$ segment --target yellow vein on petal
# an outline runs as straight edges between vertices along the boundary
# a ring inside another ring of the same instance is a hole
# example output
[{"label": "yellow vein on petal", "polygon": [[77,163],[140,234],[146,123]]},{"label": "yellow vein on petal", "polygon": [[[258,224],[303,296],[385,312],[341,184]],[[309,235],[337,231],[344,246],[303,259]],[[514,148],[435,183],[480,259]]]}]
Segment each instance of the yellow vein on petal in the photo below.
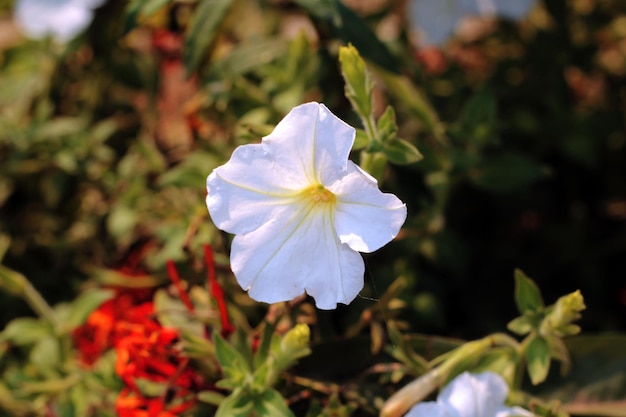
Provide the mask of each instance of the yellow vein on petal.
[{"label": "yellow vein on petal", "polygon": [[247,191],[262,195],[278,198],[294,198],[298,196],[300,192],[299,190],[295,190],[285,189],[286,193],[282,193],[270,192],[263,190],[256,189],[249,186],[237,183],[229,180],[220,175],[218,172],[215,172],[216,176],[229,185],[243,189]]}]

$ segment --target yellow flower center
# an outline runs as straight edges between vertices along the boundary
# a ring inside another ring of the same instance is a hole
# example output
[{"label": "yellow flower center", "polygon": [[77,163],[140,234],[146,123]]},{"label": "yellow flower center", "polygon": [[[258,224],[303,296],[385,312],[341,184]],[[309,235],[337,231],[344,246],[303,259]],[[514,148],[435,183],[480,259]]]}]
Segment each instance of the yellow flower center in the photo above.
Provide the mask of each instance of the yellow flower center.
[{"label": "yellow flower center", "polygon": [[317,184],[303,190],[303,196],[308,199],[315,204],[319,204],[328,203],[334,204],[336,202],[336,198],[334,194],[328,190],[321,184]]}]

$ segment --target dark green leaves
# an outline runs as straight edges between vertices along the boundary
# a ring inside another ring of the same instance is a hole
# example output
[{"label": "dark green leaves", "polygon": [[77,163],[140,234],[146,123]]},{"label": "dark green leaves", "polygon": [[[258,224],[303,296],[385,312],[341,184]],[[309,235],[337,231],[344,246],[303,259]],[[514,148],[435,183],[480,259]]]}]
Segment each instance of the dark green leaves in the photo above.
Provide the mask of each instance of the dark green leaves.
[{"label": "dark green leaves", "polygon": [[124,24],[124,33],[127,33],[138,25],[141,21],[149,18],[171,1],[169,0],[131,0],[126,9],[126,14]]},{"label": "dark green leaves", "polygon": [[287,406],[285,400],[273,387],[280,373],[294,364],[296,360],[310,353],[309,344],[310,334],[308,326],[303,324],[297,325],[285,334],[281,336],[274,334],[274,327],[266,323],[262,337],[257,348],[254,352],[245,339],[245,334],[235,335],[234,340],[230,343],[217,334],[214,335],[216,354],[225,377],[217,383],[218,387],[233,391],[219,405],[216,416],[248,416],[252,409],[260,417],[270,417],[277,416],[292,417],[293,413]]},{"label": "dark green leaves", "polygon": [[470,178],[475,185],[493,192],[506,192],[527,185],[536,180],[546,175],[546,170],[534,160],[530,158],[517,153],[507,152],[496,155],[490,156],[485,156],[475,169],[470,174]]},{"label": "dark green leaves", "polygon": [[192,19],[185,40],[183,60],[187,68],[188,73],[192,73],[196,70],[211,44],[217,35],[218,30],[225,16],[234,0],[203,0],[199,2]]}]

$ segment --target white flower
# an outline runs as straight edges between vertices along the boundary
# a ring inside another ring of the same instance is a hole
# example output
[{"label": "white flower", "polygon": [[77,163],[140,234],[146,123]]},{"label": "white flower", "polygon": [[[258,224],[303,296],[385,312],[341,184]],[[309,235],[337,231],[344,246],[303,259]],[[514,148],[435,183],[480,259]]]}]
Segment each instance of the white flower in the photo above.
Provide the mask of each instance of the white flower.
[{"label": "white flower", "polygon": [[416,29],[421,32],[423,44],[442,44],[453,34],[459,23],[465,16],[500,16],[515,20],[523,18],[536,0],[411,0],[409,4],[409,20]]},{"label": "white flower", "polygon": [[34,38],[42,38],[48,35],[52,35],[57,40],[61,42],[69,41],[86,28],[92,21],[95,9],[103,4],[107,0],[17,0],[14,13],[17,24],[27,36]]},{"label": "white flower", "polygon": [[251,144],[238,147],[226,164],[214,170],[207,179],[207,205],[213,221],[221,229],[236,235],[232,243],[231,267],[239,283],[254,300],[270,303],[290,300],[305,292],[314,297],[318,308],[334,309],[337,303],[349,304],[363,287],[364,263],[359,253],[376,251],[396,236],[406,217],[406,207],[395,195],[382,193],[373,178],[348,159],[356,131],[335,116],[323,104],[308,103],[293,108],[260,144]]},{"label": "white flower", "polygon": [[535,415],[519,407],[506,407],[504,403],[508,394],[508,386],[501,376],[491,371],[473,375],[466,372],[459,375],[444,388],[439,395],[436,402],[427,402],[416,404],[404,417],[512,417],[516,416],[523,417],[531,417]]}]

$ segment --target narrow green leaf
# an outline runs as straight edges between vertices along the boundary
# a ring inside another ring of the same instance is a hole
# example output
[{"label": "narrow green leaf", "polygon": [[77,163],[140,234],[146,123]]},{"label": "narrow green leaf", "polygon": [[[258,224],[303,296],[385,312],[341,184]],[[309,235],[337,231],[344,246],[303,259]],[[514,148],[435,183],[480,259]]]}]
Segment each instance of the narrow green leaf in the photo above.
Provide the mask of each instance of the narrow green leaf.
[{"label": "narrow green leaf", "polygon": [[533,281],[528,277],[520,269],[516,269],[514,274],[515,278],[515,299],[518,310],[522,315],[528,310],[535,311],[545,306],[539,289]]},{"label": "narrow green leaf", "polygon": [[339,19],[333,19],[336,35],[347,44],[350,43],[363,54],[363,57],[378,66],[394,73],[398,74],[400,73],[397,59],[381,41],[367,23],[359,16],[346,6],[340,0],[334,0],[334,5],[339,14]]},{"label": "narrow green leaf", "polygon": [[527,363],[527,368],[533,385],[537,385],[545,380],[548,374],[550,366],[550,348],[548,342],[542,337],[538,335],[534,335],[530,341],[525,351],[525,355]]},{"label": "narrow green leaf", "polygon": [[385,111],[379,118],[377,122],[378,131],[380,142],[384,144],[395,139],[396,139],[397,130],[396,117],[393,107],[388,105]]},{"label": "narrow green leaf", "polygon": [[266,323],[261,337],[260,342],[254,356],[254,364],[257,368],[266,361],[270,348],[275,328],[275,324]]},{"label": "narrow green leaf", "polygon": [[435,140],[442,144],[447,144],[448,140],[445,134],[445,128],[438,115],[429,101],[425,93],[413,84],[407,77],[398,75],[384,70],[374,68],[376,74],[382,81],[387,88],[390,94],[405,104],[412,116],[420,120],[424,129],[433,136]]},{"label": "narrow green leaf", "polygon": [[170,0],[131,0],[126,9],[123,33],[127,33],[138,25],[142,19],[146,19],[150,17],[167,4],[168,4]]},{"label": "narrow green leaf", "polygon": [[198,400],[205,403],[214,405],[218,406],[226,397],[223,395],[215,391],[200,391],[197,396]]},{"label": "narrow green leaf", "polygon": [[198,5],[193,16],[185,41],[183,60],[187,69],[188,74],[194,72],[199,65],[208,48],[216,37],[219,28],[234,0],[202,0]]},{"label": "narrow green leaf", "polygon": [[390,162],[399,165],[406,165],[420,161],[424,157],[413,145],[406,141],[401,139],[394,139],[385,144],[383,152]]},{"label": "narrow green leaf", "polygon": [[32,344],[48,336],[52,336],[52,329],[49,324],[34,318],[24,317],[19,317],[8,323],[0,335],[0,340],[5,340],[15,345],[23,346]]},{"label": "narrow green leaf", "polygon": [[26,278],[23,275],[16,271],[14,271],[0,264],[0,289],[12,295],[17,296],[23,296],[27,282]]}]

